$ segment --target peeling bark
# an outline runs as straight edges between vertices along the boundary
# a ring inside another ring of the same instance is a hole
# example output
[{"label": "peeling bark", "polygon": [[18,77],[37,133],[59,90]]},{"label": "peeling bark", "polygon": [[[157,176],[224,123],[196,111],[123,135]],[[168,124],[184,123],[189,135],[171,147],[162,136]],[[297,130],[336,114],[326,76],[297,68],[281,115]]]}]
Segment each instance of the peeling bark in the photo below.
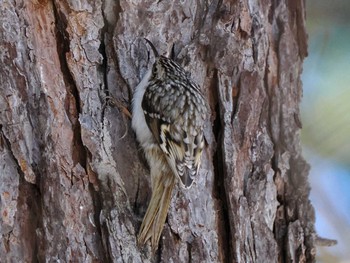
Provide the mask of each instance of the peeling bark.
[{"label": "peeling bark", "polygon": [[[134,262],[313,262],[315,258],[314,210],[309,200],[308,165],[301,156],[300,133],[301,126],[299,105],[302,94],[300,77],[303,59],[307,54],[304,1],[212,1],[208,2],[176,1],[110,1],[4,0],[0,5],[0,158],[0,258],[10,261]],[[189,72],[205,93],[211,108],[205,131],[207,145],[198,179],[190,190],[175,189],[158,251],[154,256],[148,246],[141,248],[136,245],[136,237],[151,194],[148,168],[130,126],[130,120],[117,108],[108,106],[108,96],[112,96],[129,108],[133,90],[153,61],[142,37],[149,38],[162,54],[173,46],[177,59]]]}]

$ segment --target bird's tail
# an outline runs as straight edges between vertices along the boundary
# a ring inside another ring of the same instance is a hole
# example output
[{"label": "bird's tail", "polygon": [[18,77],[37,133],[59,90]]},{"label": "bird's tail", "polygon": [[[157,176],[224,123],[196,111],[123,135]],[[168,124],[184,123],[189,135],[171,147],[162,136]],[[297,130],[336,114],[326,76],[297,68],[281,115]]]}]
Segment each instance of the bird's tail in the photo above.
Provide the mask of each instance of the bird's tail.
[{"label": "bird's tail", "polygon": [[152,196],[148,207],[141,226],[138,237],[138,242],[141,246],[146,243],[149,238],[151,241],[151,247],[154,252],[157,249],[159,240],[163,229],[167,214],[171,198],[172,193],[175,183],[175,176],[170,172],[157,178],[153,183]]}]

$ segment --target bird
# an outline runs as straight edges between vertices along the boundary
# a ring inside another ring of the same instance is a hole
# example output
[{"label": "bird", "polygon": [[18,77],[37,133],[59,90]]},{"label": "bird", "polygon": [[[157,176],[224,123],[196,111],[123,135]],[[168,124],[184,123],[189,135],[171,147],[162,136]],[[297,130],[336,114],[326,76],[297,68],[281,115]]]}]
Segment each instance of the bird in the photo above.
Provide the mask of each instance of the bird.
[{"label": "bird", "polygon": [[199,87],[192,79],[187,71],[173,59],[163,55],[159,55],[152,42],[145,38],[154,53],[155,61],[135,89],[132,102],[132,127],[135,132],[138,141],[144,153],[150,169],[152,192],[151,198],[138,235],[138,243],[143,245],[150,239],[152,251],[157,250],[159,241],[166,219],[174,187],[178,181],[182,189],[189,189],[198,174],[203,150],[205,145],[203,131],[208,112],[208,105]]}]

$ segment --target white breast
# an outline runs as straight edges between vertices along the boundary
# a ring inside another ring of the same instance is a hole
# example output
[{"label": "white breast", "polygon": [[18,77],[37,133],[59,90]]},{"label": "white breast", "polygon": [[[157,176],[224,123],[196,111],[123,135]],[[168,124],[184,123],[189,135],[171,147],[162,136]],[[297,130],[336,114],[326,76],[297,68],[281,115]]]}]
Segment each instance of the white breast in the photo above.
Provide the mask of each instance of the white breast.
[{"label": "white breast", "polygon": [[136,88],[133,96],[132,109],[132,127],[136,134],[138,140],[141,146],[145,149],[149,146],[149,143],[154,141],[153,135],[147,125],[142,107],[142,102],[145,91],[148,84],[149,79],[151,75],[152,69],[150,69],[145,75],[141,81]]}]

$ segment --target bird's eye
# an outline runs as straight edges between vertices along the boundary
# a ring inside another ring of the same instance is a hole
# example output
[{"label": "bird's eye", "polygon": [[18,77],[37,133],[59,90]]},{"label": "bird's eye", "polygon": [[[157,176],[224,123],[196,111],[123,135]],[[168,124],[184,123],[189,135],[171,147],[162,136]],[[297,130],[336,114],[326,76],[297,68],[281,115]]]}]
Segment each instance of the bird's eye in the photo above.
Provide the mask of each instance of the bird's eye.
[{"label": "bird's eye", "polygon": [[158,70],[157,66],[154,66],[152,70],[152,72],[155,76],[157,74]]}]

